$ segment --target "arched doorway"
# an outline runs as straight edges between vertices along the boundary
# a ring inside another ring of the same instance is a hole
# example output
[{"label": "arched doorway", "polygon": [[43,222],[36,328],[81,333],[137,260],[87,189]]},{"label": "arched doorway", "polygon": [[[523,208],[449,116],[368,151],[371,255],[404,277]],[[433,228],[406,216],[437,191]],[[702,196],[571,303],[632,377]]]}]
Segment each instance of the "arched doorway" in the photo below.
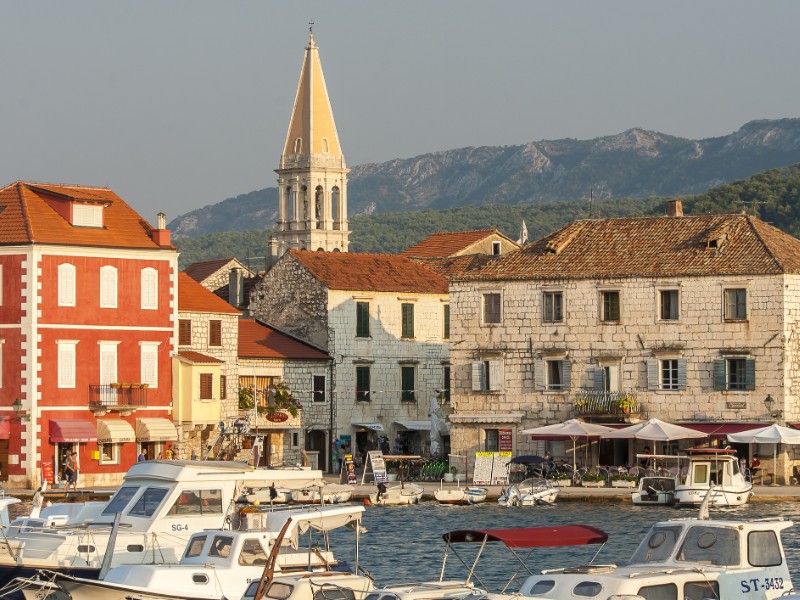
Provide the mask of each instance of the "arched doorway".
[{"label": "arched doorway", "polygon": [[327,458],[328,454],[327,452],[326,435],[325,431],[321,430],[310,430],[306,437],[306,450],[318,452],[318,465],[321,470],[328,471],[329,467]]}]

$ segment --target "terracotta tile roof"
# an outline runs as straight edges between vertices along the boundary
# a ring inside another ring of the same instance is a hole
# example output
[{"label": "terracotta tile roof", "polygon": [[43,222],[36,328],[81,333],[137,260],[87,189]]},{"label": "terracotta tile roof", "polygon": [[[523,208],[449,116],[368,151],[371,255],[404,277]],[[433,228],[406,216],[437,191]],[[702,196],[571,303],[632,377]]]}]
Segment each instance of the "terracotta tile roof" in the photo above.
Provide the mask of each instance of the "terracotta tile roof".
[{"label": "terracotta tile roof", "polygon": [[316,252],[304,250],[291,250],[290,254],[304,266],[329,289],[341,290],[398,292],[444,294],[448,293],[448,283],[442,275],[407,257],[399,255],[331,252]]},{"label": "terracotta tile roof", "polygon": [[495,234],[502,235],[495,229],[478,230],[455,232],[439,232],[431,235],[417,244],[405,250],[401,254],[406,256],[421,257],[448,257],[467,248],[471,245],[485,238]]},{"label": "terracotta tile roof", "polygon": [[553,233],[530,244],[518,252],[501,257],[477,270],[463,273],[458,279],[472,280],[596,278],[600,277],[752,275],[767,274],[800,273],[800,241],[761,220],[747,215],[717,214],[695,216],[609,219],[576,221]]},{"label": "terracotta tile roof", "polygon": [[239,319],[239,330],[238,357],[244,358],[311,360],[329,360],[328,354],[314,347],[264,324],[251,319]]},{"label": "terracotta tile roof", "polygon": [[482,267],[489,262],[499,259],[499,257],[491,255],[478,253],[444,258],[420,258],[414,257],[413,260],[420,263],[444,276],[447,280],[458,278],[465,274]]},{"label": "terracotta tile roof", "polygon": [[[40,184],[27,182],[17,182],[0,189],[0,244],[57,244],[61,245],[150,249],[161,249],[151,238],[152,226],[110,189],[67,185]],[[103,204],[103,228],[73,226],[55,210],[54,205],[74,201]]]},{"label": "terracotta tile roof", "polygon": [[220,359],[203,354],[198,352],[192,351],[178,351],[178,356],[187,360],[194,363],[201,364],[214,364],[223,363],[224,361]]},{"label": "terracotta tile roof", "polygon": [[200,283],[233,260],[236,258],[230,257],[231,258],[216,259],[212,260],[195,262],[187,266],[184,270],[184,272],[196,281]]},{"label": "terracotta tile roof", "polygon": [[233,314],[237,315],[242,314],[238,310],[210,291],[197,282],[184,272],[178,273],[178,310],[182,312],[195,312],[216,313]]}]

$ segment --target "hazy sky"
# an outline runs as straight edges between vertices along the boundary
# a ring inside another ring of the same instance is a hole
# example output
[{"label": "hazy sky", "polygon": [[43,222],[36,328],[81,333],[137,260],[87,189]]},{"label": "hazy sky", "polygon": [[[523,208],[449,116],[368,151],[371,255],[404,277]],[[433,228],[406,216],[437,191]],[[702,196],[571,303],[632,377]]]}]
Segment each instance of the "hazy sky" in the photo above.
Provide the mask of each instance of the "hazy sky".
[{"label": "hazy sky", "polygon": [[589,138],[616,133],[635,126],[684,137],[703,138],[729,134],[751,119],[800,117],[800,80],[798,76],[800,1],[677,0],[661,1],[534,0],[256,1],[219,0],[39,1],[0,0],[3,30],[0,40],[0,185],[19,179],[109,186],[152,222],[160,209],[173,217],[232,196],[277,184],[274,170],[283,146],[311,19],[345,156],[349,166],[467,146],[519,144],[542,139]]}]

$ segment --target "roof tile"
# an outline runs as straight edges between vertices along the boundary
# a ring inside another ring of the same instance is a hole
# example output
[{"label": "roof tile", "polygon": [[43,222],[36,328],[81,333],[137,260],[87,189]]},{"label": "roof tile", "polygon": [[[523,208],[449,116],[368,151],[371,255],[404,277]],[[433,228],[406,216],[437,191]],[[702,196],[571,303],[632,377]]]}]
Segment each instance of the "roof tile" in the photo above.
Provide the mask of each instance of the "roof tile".
[{"label": "roof tile", "polygon": [[448,257],[489,236],[500,233],[495,229],[478,230],[455,232],[438,232],[431,235],[417,244],[405,250],[401,254],[406,256],[421,257]]},{"label": "roof tile", "polygon": [[243,358],[315,360],[329,360],[328,354],[316,348],[257,321],[250,319],[239,319],[239,334],[238,357]]},{"label": "roof tile", "polygon": [[232,314],[237,315],[242,314],[237,309],[229,304],[218,296],[201,285],[184,272],[178,273],[178,310],[182,312],[194,312],[217,313]]}]

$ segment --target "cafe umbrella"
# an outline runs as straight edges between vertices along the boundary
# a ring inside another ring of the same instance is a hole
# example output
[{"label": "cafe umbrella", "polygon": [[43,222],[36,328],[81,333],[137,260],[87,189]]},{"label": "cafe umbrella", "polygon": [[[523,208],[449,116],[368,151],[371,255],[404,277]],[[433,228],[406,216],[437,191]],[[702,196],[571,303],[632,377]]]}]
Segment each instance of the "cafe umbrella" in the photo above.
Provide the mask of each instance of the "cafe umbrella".
[{"label": "cafe umbrella", "polygon": [[787,444],[800,444],[800,431],[775,424],[767,426],[743,431],[736,433],[727,434],[728,441],[736,443],[745,443],[752,444],[756,443],[773,444],[773,482],[775,484],[777,468],[776,470],[777,448],[778,444],[782,443]]},{"label": "cafe umbrella", "polygon": [[597,424],[584,422],[578,419],[571,419],[564,422],[560,423],[522,430],[521,433],[540,438],[559,438],[568,437],[572,440],[573,458],[573,467],[576,467],[576,439],[580,437],[599,437],[608,432],[614,431],[612,428]]}]

